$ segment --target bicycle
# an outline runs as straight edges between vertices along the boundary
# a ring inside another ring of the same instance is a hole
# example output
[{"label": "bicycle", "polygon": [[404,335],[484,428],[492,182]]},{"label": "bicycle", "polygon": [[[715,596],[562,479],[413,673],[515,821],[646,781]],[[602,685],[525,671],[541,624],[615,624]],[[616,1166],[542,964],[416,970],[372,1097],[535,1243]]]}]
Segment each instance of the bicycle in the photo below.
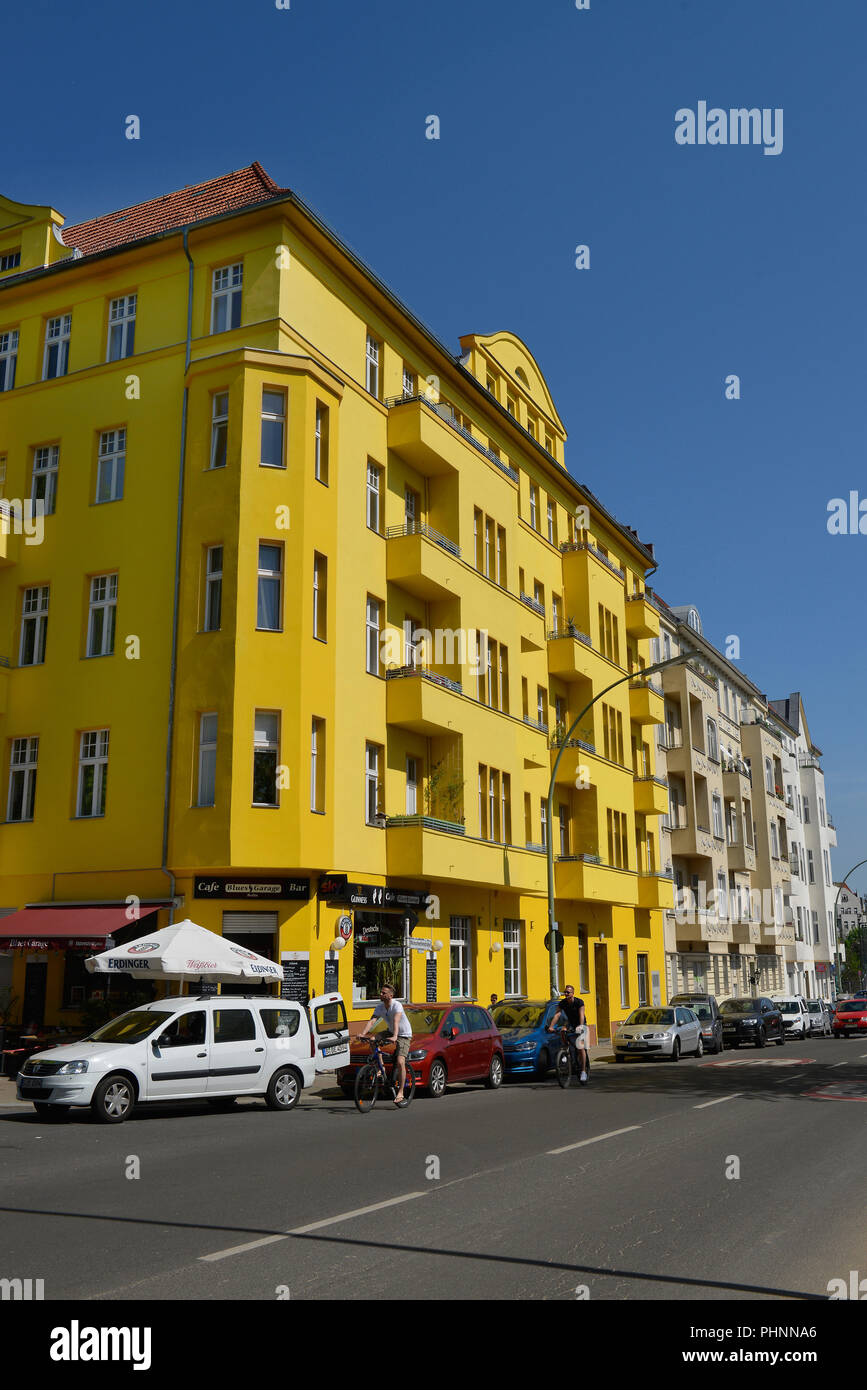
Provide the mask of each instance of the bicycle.
[{"label": "bicycle", "polygon": [[[391,1077],[387,1076],[382,1050],[375,1039],[371,1039],[371,1060],[363,1065],[355,1076],[354,1102],[360,1113],[367,1113],[373,1108],[379,1096],[380,1089],[388,1087],[393,1097],[397,1096],[394,1081],[394,1065]],[[411,1102],[415,1092],[416,1080],[412,1066],[407,1058],[403,1093],[403,1097],[399,1103],[399,1108],[406,1108]]]},{"label": "bicycle", "polygon": [[[578,1070],[576,1040],[578,1033],[565,1027],[561,1027],[559,1031],[561,1035],[561,1046],[556,1058],[555,1067],[558,1083],[562,1089],[570,1087],[573,1065],[572,1057],[575,1052],[575,1068]],[[589,1081],[590,1063],[589,1052],[586,1045],[586,1025],[581,1025],[582,1031],[582,1041],[584,1045],[586,1080],[581,1081],[579,1072],[579,1084],[586,1086]]]}]

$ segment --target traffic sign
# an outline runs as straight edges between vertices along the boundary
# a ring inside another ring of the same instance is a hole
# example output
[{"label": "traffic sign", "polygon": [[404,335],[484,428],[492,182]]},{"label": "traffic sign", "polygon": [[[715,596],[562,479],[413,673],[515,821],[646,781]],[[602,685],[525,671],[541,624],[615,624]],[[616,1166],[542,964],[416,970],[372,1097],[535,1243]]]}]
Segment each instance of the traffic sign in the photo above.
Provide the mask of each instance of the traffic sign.
[{"label": "traffic sign", "polygon": [[[555,930],[554,935],[554,950],[555,954],[561,953],[564,946],[564,938],[562,934],[559,930]],[[551,933],[547,932],[544,938],[544,946],[550,952],[552,948],[551,945]]]}]

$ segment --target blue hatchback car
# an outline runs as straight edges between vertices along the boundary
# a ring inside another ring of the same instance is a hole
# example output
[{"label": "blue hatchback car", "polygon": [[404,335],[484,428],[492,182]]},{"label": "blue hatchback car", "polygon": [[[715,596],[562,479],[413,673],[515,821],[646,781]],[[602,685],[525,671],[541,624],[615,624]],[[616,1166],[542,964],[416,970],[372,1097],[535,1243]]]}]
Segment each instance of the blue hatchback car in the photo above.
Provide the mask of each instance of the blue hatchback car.
[{"label": "blue hatchback car", "polygon": [[558,1010],[558,1000],[520,999],[498,1004],[490,1012],[502,1036],[506,1076],[532,1075],[543,1077],[553,1067],[560,1044],[560,1034],[545,1031]]}]

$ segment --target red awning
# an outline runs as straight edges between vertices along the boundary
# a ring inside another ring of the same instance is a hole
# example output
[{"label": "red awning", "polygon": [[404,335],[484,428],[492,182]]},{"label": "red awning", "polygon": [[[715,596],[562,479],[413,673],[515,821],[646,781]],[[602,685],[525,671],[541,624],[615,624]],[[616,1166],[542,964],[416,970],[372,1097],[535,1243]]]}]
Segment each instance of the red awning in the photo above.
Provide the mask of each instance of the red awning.
[{"label": "red awning", "polygon": [[[127,917],[129,909],[125,906],[108,907],[40,907],[26,908],[0,919],[0,949],[18,949],[39,950],[73,948],[103,949],[107,935],[135,925],[136,919]],[[139,909],[141,919],[158,910],[154,904]]]}]

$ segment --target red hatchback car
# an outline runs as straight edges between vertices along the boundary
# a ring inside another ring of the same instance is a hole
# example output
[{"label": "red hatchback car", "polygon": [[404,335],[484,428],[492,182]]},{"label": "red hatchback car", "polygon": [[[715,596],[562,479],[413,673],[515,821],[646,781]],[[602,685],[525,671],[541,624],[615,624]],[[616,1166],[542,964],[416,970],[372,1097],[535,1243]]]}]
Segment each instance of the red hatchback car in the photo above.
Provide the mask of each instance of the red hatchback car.
[{"label": "red hatchback car", "polygon": [[867,998],[861,997],[850,999],[838,999],[832,1019],[832,1035],[837,1036],[849,1036],[850,1033],[861,1034],[867,1033]]},{"label": "red hatchback car", "polygon": [[[500,1086],[504,1072],[503,1048],[501,1035],[487,1010],[476,1004],[405,1004],[405,1010],[413,1032],[409,1057],[419,1086],[426,1088],[431,1097],[441,1097],[450,1082],[484,1082],[491,1090]],[[338,1082],[346,1095],[354,1096],[354,1081],[358,1070],[369,1058],[368,1044],[353,1037],[350,1041],[350,1064],[336,1072]],[[379,1036],[386,1032],[386,1020],[379,1020],[372,1033]]]}]

